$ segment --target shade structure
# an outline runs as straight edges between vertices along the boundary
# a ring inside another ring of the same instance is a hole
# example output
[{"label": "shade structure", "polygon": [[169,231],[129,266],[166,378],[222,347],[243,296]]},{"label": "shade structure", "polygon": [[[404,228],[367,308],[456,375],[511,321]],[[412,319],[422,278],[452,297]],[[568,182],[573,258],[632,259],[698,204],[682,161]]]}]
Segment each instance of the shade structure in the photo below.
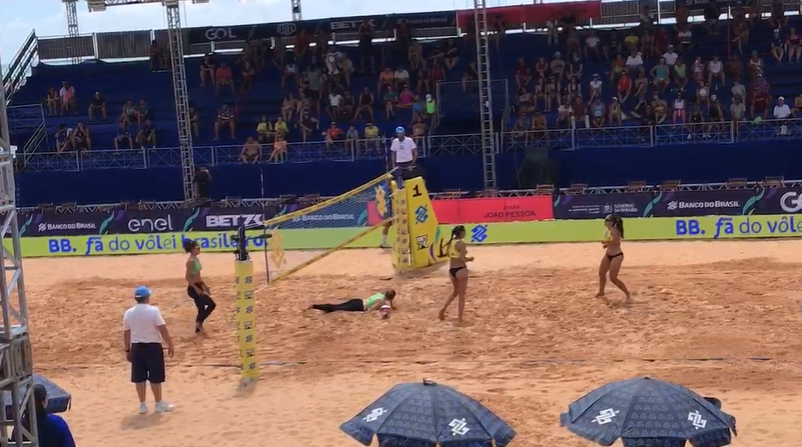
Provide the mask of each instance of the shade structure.
[{"label": "shade structure", "polygon": [[715,403],[717,399],[703,397],[681,386],[646,377],[614,382],[596,389],[569,405],[569,411],[560,415],[560,423],[573,433],[604,446],[610,446],[621,437],[625,447],[683,447],[688,441],[695,447],[717,447],[728,445],[731,440],[731,432],[736,434],[735,418],[723,412]]},{"label": "shade structure", "polygon": [[370,445],[374,436],[378,439],[380,446],[429,447],[437,445],[444,447],[489,447],[493,445],[504,447],[514,438],[515,432],[502,420],[485,407],[473,399],[447,386],[426,380],[422,382],[396,385],[353,418],[341,425],[341,430],[365,446]]}]

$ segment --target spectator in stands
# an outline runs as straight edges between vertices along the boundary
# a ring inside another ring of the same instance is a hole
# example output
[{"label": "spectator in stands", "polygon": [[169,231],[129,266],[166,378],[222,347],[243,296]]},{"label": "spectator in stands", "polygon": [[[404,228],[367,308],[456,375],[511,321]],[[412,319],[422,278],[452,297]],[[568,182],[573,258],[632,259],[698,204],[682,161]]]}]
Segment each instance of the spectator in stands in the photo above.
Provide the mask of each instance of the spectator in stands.
[{"label": "spectator in stands", "polygon": [[289,133],[289,128],[286,121],[282,117],[278,117],[276,121],[273,126],[274,131],[275,133],[276,139],[280,138],[285,141]]},{"label": "spectator in stands", "polygon": [[341,115],[340,107],[343,99],[343,97],[339,91],[333,90],[328,96],[328,103],[326,109],[329,116],[333,120],[337,120]]},{"label": "spectator in stands", "polygon": [[125,122],[121,121],[118,125],[118,131],[116,136],[114,139],[114,144],[115,150],[119,150],[119,144],[126,144],[130,150],[133,150],[133,139],[130,134],[128,126],[126,126]]},{"label": "spectator in stands", "polygon": [[215,75],[215,71],[216,67],[212,56],[210,55],[206,55],[201,62],[200,67],[200,87],[204,87],[206,84],[207,78],[209,79],[212,85],[216,85]]},{"label": "spectator in stands", "polygon": [[208,169],[204,167],[196,167],[193,182],[195,185],[198,198],[204,200],[208,200],[210,197],[210,189],[212,181],[212,177]]},{"label": "spectator in stands", "polygon": [[59,96],[56,92],[54,87],[50,87],[47,92],[45,100],[45,104],[48,110],[48,116],[52,116],[58,114],[60,110],[60,103]]},{"label": "spectator in stands", "polygon": [[535,66],[534,75],[537,79],[542,79],[544,81],[550,77],[548,75],[549,67],[548,63],[544,57],[540,57],[537,62]]},{"label": "spectator in stands", "polygon": [[732,85],[731,91],[733,98],[738,98],[742,100],[745,99],[746,95],[746,91],[745,87],[736,80],[735,79],[733,86]]},{"label": "spectator in stands", "polygon": [[744,44],[748,43],[749,33],[749,29],[745,20],[746,19],[740,18],[742,19],[734,18],[732,25],[732,43],[736,45],[737,50],[738,54],[743,55],[743,48]]},{"label": "spectator in stands", "polygon": [[368,87],[365,87],[359,97],[357,106],[353,117],[353,121],[360,120],[363,113],[366,113],[368,116],[368,121],[373,121],[373,112],[374,98]]},{"label": "spectator in stands", "polygon": [[409,85],[410,77],[409,73],[403,66],[399,66],[394,73],[394,85],[396,90],[399,91],[404,87]]},{"label": "spectator in stands", "polygon": [[261,143],[268,143],[273,141],[275,137],[275,133],[272,126],[267,117],[263,115],[260,120],[258,124],[256,129],[258,137],[258,141]]},{"label": "spectator in stands", "polygon": [[585,125],[585,128],[590,128],[590,119],[588,115],[589,111],[589,105],[581,98],[575,98],[571,106],[572,116],[572,125],[575,127],[579,125],[578,123],[581,123]]},{"label": "spectator in stands", "polygon": [[726,84],[726,78],[723,67],[723,63],[722,63],[717,55],[714,55],[711,61],[708,62],[708,78],[707,82],[711,87],[715,85],[714,82],[719,81],[720,82],[719,86],[722,87]]},{"label": "spectator in stands", "polygon": [[153,116],[145,100],[141,99],[136,113],[139,124],[141,127],[141,123],[148,120],[153,120]]},{"label": "spectator in stands", "polygon": [[524,139],[530,126],[530,122],[525,112],[519,111],[511,130],[512,138],[515,140],[520,139]]},{"label": "spectator in stands", "polygon": [[455,39],[449,39],[447,45],[446,50],[444,56],[444,61],[446,69],[450,71],[453,70],[460,60],[460,51]]},{"label": "spectator in stands", "polygon": [[630,113],[630,117],[643,121],[646,115],[649,110],[647,110],[647,104],[643,98],[638,98],[638,101]]},{"label": "spectator in stands", "polygon": [[128,100],[124,105],[120,118],[119,122],[127,126],[131,126],[135,122],[139,123],[137,111],[133,104],[132,100]]},{"label": "spectator in stands", "polygon": [[156,140],[156,129],[151,120],[146,120],[140,129],[137,135],[137,141],[140,146],[143,150],[148,145],[155,149],[157,141]]},{"label": "spectator in stands", "polygon": [[270,163],[274,161],[281,162],[283,161],[288,149],[288,146],[283,134],[277,134],[276,139],[273,145],[273,149],[270,156],[266,162]]},{"label": "spectator in stands", "polygon": [[689,122],[691,123],[691,134],[688,135],[688,140],[698,135],[699,131],[703,131],[704,126],[703,125],[704,119],[700,108],[698,104],[693,104],[691,110],[689,118]]},{"label": "spectator in stands", "polygon": [[412,107],[412,123],[419,117],[425,117],[425,110],[426,104],[425,100],[418,95],[414,95],[414,101]]},{"label": "spectator in stands", "polygon": [[308,78],[308,87],[306,91],[306,96],[309,98],[316,113],[320,114],[320,102],[323,97],[321,93],[325,90],[326,78],[321,68],[318,64],[311,64],[307,69],[306,74]]},{"label": "spectator in stands", "polygon": [[757,51],[752,51],[751,56],[747,64],[747,67],[750,78],[755,79],[760,75],[762,78],[764,64],[762,60],[758,55]]},{"label": "spectator in stands", "polygon": [[189,112],[190,119],[190,123],[192,128],[193,135],[196,139],[199,135],[200,125],[200,119],[199,115],[197,111],[194,107],[190,107]]},{"label": "spectator in stands", "polygon": [[599,96],[593,98],[589,104],[589,113],[591,122],[591,126],[595,128],[599,128],[604,127],[605,123],[605,119],[607,115],[607,108]]},{"label": "spectator in stands", "polygon": [[754,118],[761,117],[762,119],[766,119],[768,112],[768,93],[760,88],[758,85],[754,85],[752,91],[750,110],[750,117]]},{"label": "spectator in stands", "polygon": [[387,86],[383,96],[383,100],[385,105],[385,119],[390,121],[390,118],[395,116],[395,107],[398,101],[398,96],[392,85]]},{"label": "spectator in stands", "polygon": [[678,59],[673,67],[672,74],[673,81],[676,86],[677,90],[683,91],[686,89],[688,82],[687,71],[687,67],[683,59]]},{"label": "spectator in stands", "polygon": [[692,29],[688,23],[680,25],[678,23],[675,27],[677,34],[677,40],[679,44],[680,53],[684,55],[688,54],[692,51],[694,47],[693,40],[693,33]]},{"label": "spectator in stands", "polygon": [[157,40],[153,40],[149,48],[150,68],[152,70],[163,69],[167,67],[166,61],[166,57],[162,48],[159,44]]},{"label": "spectator in stands", "polygon": [[546,21],[546,29],[547,45],[550,47],[558,45],[559,41],[559,35],[558,26],[559,22],[555,16]]},{"label": "spectator in stands", "polygon": [[654,120],[657,125],[661,124],[667,119],[668,115],[668,110],[666,101],[658,94],[654,94],[650,105],[652,110],[654,114]]},{"label": "spectator in stands", "polygon": [[569,79],[573,77],[580,79],[582,78],[583,68],[583,64],[580,58],[579,53],[575,52],[571,54],[571,62],[567,64],[566,70],[567,78]]},{"label": "spectator in stands", "polygon": [[[658,27],[654,33],[654,56],[658,56],[672,53],[675,55],[673,45],[671,45],[671,37],[667,27]],[[671,66],[675,65],[671,60],[671,55],[667,59],[667,63]]]},{"label": "spectator in stands", "polygon": [[627,53],[634,54],[639,52],[639,45],[640,39],[637,33],[636,29],[630,29],[624,38],[624,47]]},{"label": "spectator in stands", "polygon": [[260,161],[262,157],[262,147],[253,137],[249,136],[246,141],[242,148],[240,158],[240,162],[247,164],[254,164]]},{"label": "spectator in stands", "polygon": [[359,43],[358,45],[360,57],[360,73],[366,73],[366,63],[369,63],[371,73],[375,72],[375,58],[374,58],[372,45],[374,36],[373,31],[373,26],[370,19],[366,18],[360,26],[358,31],[359,37]]},{"label": "spectator in stands", "polygon": [[544,112],[551,112],[553,103],[559,105],[559,84],[556,77],[552,74],[547,85],[546,83],[545,95]]},{"label": "spectator in stands", "polygon": [[470,84],[473,92],[474,91],[478,90],[478,85],[474,83],[478,80],[478,73],[475,62],[470,62],[466,68],[463,74],[462,79],[462,85],[463,93],[467,92],[468,86]]},{"label": "spectator in stands", "polygon": [[93,149],[91,148],[91,139],[90,134],[88,129],[82,121],[79,121],[77,124],[75,129],[72,134],[73,143],[73,147],[76,151],[81,152]]},{"label": "spectator in stands", "polygon": [[537,140],[543,132],[544,133],[547,129],[547,122],[544,115],[539,110],[535,110],[534,114],[531,121],[531,125],[529,130],[526,134],[526,138],[527,144],[530,139]]},{"label": "spectator in stands", "polygon": [[62,87],[59,93],[59,100],[61,107],[61,113],[62,115],[67,112],[75,113],[76,109],[76,102],[75,95],[76,93],[74,87],[66,81],[62,81]]},{"label": "spectator in stands", "polygon": [[219,132],[221,128],[228,128],[230,131],[231,140],[235,138],[235,131],[236,127],[234,115],[230,109],[228,104],[223,104],[217,115],[214,127],[214,141],[219,141]]},{"label": "spectator in stands", "polygon": [[748,19],[751,25],[754,25],[762,20],[763,8],[762,2],[758,1],[759,2],[752,1],[748,2],[749,7]]},{"label": "spectator in stands", "polygon": [[408,86],[404,86],[402,91],[398,96],[398,100],[397,107],[401,109],[411,109],[414,102],[415,95],[411,92]]},{"label": "spectator in stands", "polygon": [[550,63],[551,76],[556,78],[558,83],[561,83],[564,75],[565,67],[565,62],[562,58],[560,51],[555,52],[553,58]]},{"label": "spectator in stands", "polygon": [[545,96],[546,84],[544,79],[538,78],[536,82],[534,91],[532,97],[532,104],[534,108],[539,108],[541,104],[545,106]]},{"label": "spectator in stands", "polygon": [[603,91],[603,85],[598,73],[594,73],[591,78],[589,82],[589,96],[591,97],[595,95],[601,95]]},{"label": "spectator in stands", "polygon": [[683,97],[681,92],[677,92],[675,98],[673,102],[672,115],[672,124],[676,124],[678,123],[685,124],[686,120],[686,108],[687,106],[686,101]]},{"label": "spectator in stands", "polygon": [[341,117],[339,118],[345,119],[349,119],[353,116],[356,106],[355,100],[354,99],[349,91],[345,91],[343,94],[343,99],[340,107]]},{"label": "spectator in stands", "polygon": [[72,141],[71,130],[67,128],[66,124],[60,124],[57,131],[54,136],[55,140],[55,152],[63,152],[72,150]]},{"label": "spectator in stands", "polygon": [[602,54],[600,48],[600,39],[594,30],[589,30],[587,35],[585,38],[585,45],[583,51],[585,59],[589,59],[589,55],[593,55],[597,62],[602,62]]},{"label": "spectator in stands", "polygon": [[697,84],[696,100],[697,104],[702,105],[709,109],[710,105],[710,89],[705,82],[701,82]]},{"label": "spectator in stands", "polygon": [[390,67],[386,67],[379,75],[377,90],[378,94],[383,95],[387,88],[394,86],[394,72]]},{"label": "spectator in stands", "polygon": [[418,67],[424,59],[423,56],[423,48],[420,42],[414,39],[413,39],[409,48],[407,52],[407,61],[410,67]]},{"label": "spectator in stands", "polygon": [[746,108],[744,103],[742,97],[738,96],[733,96],[733,102],[730,106],[730,113],[732,120],[733,124],[733,128],[737,130],[737,123],[745,120],[746,116]]},{"label": "spectator in stands", "polygon": [[649,81],[646,77],[642,72],[638,72],[633,84],[633,96],[638,98],[640,100],[646,101],[646,96],[648,92]]},{"label": "spectator in stands", "polygon": [[256,74],[256,71],[251,61],[245,60],[243,65],[241,73],[241,81],[240,94],[246,94],[251,90],[252,86],[252,81]]},{"label": "spectator in stands", "polygon": [[649,30],[653,28],[656,22],[656,17],[654,13],[649,6],[644,6],[639,16],[640,26],[645,30]]},{"label": "spectator in stands", "polygon": [[631,77],[636,77],[638,73],[644,73],[644,61],[641,53],[637,51],[633,51],[631,55],[627,57],[626,62],[626,67],[628,72]]},{"label": "spectator in stands", "polygon": [[668,45],[666,52],[662,56],[668,66],[673,68],[676,64],[679,57],[675,50],[673,45]]},{"label": "spectator in stands", "polygon": [[718,29],[719,19],[721,14],[719,6],[716,0],[708,0],[704,7],[703,11],[704,21],[703,25],[707,31],[709,35],[714,36],[718,35],[719,31]]},{"label": "spectator in stands", "polygon": [[325,145],[327,149],[331,149],[334,143],[342,138],[343,134],[342,130],[338,127],[335,122],[331,122],[329,128],[324,132],[322,134],[324,138]]},{"label": "spectator in stands", "polygon": [[777,97],[777,103],[773,110],[773,115],[774,119],[781,120],[785,120],[789,118],[794,118],[794,112],[790,108],[785,102],[785,98],[782,96]]},{"label": "spectator in stands", "polygon": [[230,89],[232,94],[236,94],[235,88],[235,84],[233,78],[233,74],[231,68],[225,63],[221,63],[219,67],[217,68],[215,76],[215,94],[219,96],[221,87],[224,86],[228,86]]},{"label": "spectator in stands", "polygon": [[381,152],[381,140],[379,136],[379,129],[369,121],[364,128],[364,140],[365,148],[366,152],[370,152],[371,146],[373,146],[377,152]]},{"label": "spectator in stands", "polygon": [[282,89],[284,89],[288,80],[293,82],[297,87],[298,83],[298,77],[299,73],[297,65],[295,62],[293,53],[287,52],[287,56],[288,60],[286,60],[283,66],[283,73],[281,83]]},{"label": "spectator in stands", "polygon": [[785,15],[784,9],[784,5],[782,0],[774,0],[771,5],[771,14],[769,19],[769,23],[772,28],[784,28],[788,23],[788,19]]},{"label": "spectator in stands", "polygon": [[353,61],[349,58],[347,54],[343,52],[337,52],[337,64],[340,72],[339,77],[335,77],[335,79],[339,79],[340,83],[344,82],[346,88],[350,88],[351,84],[351,78],[354,70],[354,66]]},{"label": "spectator in stands", "polygon": [[569,100],[576,98],[582,98],[582,93],[581,86],[578,82],[577,77],[571,77],[568,84],[565,89],[565,95],[569,97]]},{"label": "spectator in stands", "polygon": [[571,127],[572,109],[571,105],[570,98],[564,97],[557,109],[557,113],[556,126],[558,128],[566,129]]},{"label": "spectator in stands", "polygon": [[445,80],[445,72],[442,66],[439,62],[434,62],[429,72],[429,77],[427,85],[427,92],[429,92],[436,86],[438,82]]},{"label": "spectator in stands", "polygon": [[[630,96],[632,92],[632,83],[630,78],[626,72],[623,72],[617,81],[617,95],[621,103],[626,103]],[[640,94],[640,91],[636,92]],[[599,94],[595,96],[601,96]]]},{"label": "spectator in stands", "polygon": [[802,56],[802,37],[796,32],[795,28],[791,28],[787,39],[788,61],[792,63],[800,63],[800,59]]},{"label": "spectator in stands", "polygon": [[620,32],[616,30],[612,30],[607,34],[606,41],[603,47],[603,51],[605,56],[605,60],[609,61],[612,54],[613,55],[619,55],[622,53],[622,49]]},{"label": "spectator in stands", "polygon": [[705,71],[706,67],[701,57],[696,57],[691,68],[694,80],[697,84],[702,82],[706,80],[705,76]]},{"label": "spectator in stands", "polygon": [[608,109],[608,121],[610,126],[622,127],[623,114],[621,109],[621,105],[617,97],[613,97],[610,105]]},{"label": "spectator in stands", "polygon": [[794,114],[798,113],[802,108],[802,93],[798,93],[794,100],[794,106],[793,110]]},{"label": "spectator in stands", "polygon": [[650,32],[644,31],[641,37],[640,42],[640,52],[644,55],[647,60],[651,58],[657,52],[655,51],[653,37]]},{"label": "spectator in stands", "polygon": [[348,129],[345,136],[345,148],[352,153],[355,154],[357,153],[358,145],[359,134],[355,127],[352,124]]},{"label": "spectator in stands", "polygon": [[707,132],[713,139],[717,132],[719,132],[723,129],[721,125],[724,121],[724,114],[719,100],[716,95],[713,95],[711,104],[708,111],[707,123],[709,123],[707,127]]},{"label": "spectator in stands", "polygon": [[785,53],[786,42],[782,39],[782,31],[779,27],[773,30],[770,53],[775,59],[779,63],[781,63],[784,57]]},{"label": "spectator in stands", "polygon": [[96,91],[96,92],[90,101],[90,104],[88,110],[88,115],[90,123],[94,121],[94,114],[96,111],[100,111],[104,123],[107,119],[106,106],[105,100],[102,95],[100,91]]},{"label": "spectator in stands", "polygon": [[296,126],[301,131],[302,135],[302,140],[304,143],[308,141],[309,137],[317,133],[319,129],[320,123],[318,119],[310,115],[308,111],[302,114],[300,119]]},{"label": "spectator in stands", "polygon": [[282,102],[281,111],[281,115],[284,121],[289,122],[291,121],[293,116],[296,112],[298,108],[298,100],[294,98],[293,93],[287,92]]},{"label": "spectator in stands", "polygon": [[664,93],[670,82],[669,73],[670,75],[670,68],[667,64],[665,58],[661,58],[658,64],[652,67],[650,73],[653,77],[653,84],[658,90],[661,95]]},{"label": "spectator in stands", "polygon": [[740,82],[743,76],[744,66],[742,61],[740,57],[735,56],[731,56],[725,68],[725,72],[729,78],[737,82]]}]

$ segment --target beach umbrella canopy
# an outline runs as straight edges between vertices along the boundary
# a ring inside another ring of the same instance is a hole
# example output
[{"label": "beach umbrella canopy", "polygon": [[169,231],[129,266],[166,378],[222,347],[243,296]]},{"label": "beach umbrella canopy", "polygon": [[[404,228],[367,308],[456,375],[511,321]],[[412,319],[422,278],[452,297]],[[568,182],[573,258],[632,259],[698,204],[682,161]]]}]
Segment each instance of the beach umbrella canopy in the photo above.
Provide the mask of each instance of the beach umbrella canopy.
[{"label": "beach umbrella canopy", "polygon": [[610,383],[594,390],[570,404],[568,412],[560,415],[560,424],[576,435],[604,446],[610,446],[621,437],[625,447],[635,446],[652,447],[684,447],[687,440],[695,447],[718,447],[731,444],[731,432],[737,435],[735,425],[735,418],[721,411],[719,401],[714,398],[705,398],[681,386],[648,378],[637,378]]},{"label": "beach umbrella canopy", "polygon": [[380,446],[431,447],[438,445],[445,447],[490,447],[494,444],[499,447],[505,447],[516,434],[507,424],[478,402],[452,388],[427,380],[420,383],[409,383],[396,385],[353,418],[340,426],[341,430],[365,446],[370,445],[375,434]]}]

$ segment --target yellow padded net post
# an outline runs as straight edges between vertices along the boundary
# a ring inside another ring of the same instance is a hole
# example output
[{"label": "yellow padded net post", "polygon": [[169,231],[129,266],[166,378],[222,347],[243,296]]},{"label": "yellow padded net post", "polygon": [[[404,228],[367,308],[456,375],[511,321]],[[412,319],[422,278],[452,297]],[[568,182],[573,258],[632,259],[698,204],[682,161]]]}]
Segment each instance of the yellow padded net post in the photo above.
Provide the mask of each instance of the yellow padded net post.
[{"label": "yellow padded net post", "polygon": [[252,261],[235,261],[236,317],[236,331],[241,367],[241,379],[246,382],[259,380],[259,365],[257,353],[256,326],[255,299],[255,290],[253,274],[254,270]]},{"label": "yellow padded net post", "polygon": [[394,192],[393,197],[394,214],[396,234],[393,246],[393,255],[394,265],[397,271],[405,271],[428,267],[447,260],[447,240],[442,237],[438,221],[430,200],[423,178],[417,177],[412,179],[404,181],[402,188]]}]

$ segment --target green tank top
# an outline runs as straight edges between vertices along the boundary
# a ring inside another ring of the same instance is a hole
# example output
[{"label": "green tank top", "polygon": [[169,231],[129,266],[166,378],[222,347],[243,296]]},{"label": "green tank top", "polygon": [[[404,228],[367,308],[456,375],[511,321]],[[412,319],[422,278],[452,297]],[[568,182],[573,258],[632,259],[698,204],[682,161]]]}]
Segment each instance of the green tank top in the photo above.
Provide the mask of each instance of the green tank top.
[{"label": "green tank top", "polygon": [[200,272],[202,268],[200,261],[196,258],[192,261],[194,261],[193,267],[191,271],[194,274],[196,274]]},{"label": "green tank top", "polygon": [[366,299],[364,304],[365,310],[369,310],[370,309],[378,302],[385,299],[385,295],[382,293],[375,293]]}]

